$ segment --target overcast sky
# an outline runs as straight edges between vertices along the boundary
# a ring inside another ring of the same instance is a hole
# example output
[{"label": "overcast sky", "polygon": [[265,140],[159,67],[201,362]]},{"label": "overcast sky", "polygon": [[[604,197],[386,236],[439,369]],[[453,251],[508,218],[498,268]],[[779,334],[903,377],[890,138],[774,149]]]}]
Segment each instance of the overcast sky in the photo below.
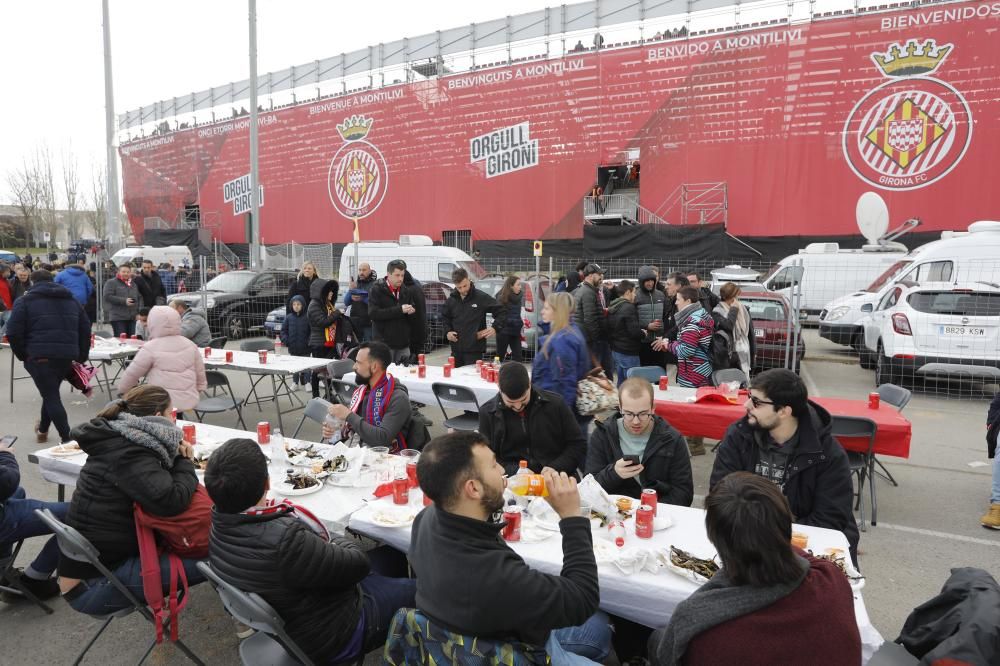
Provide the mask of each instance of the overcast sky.
[{"label": "overcast sky", "polygon": [[[3,51],[0,70],[6,94],[0,109],[0,203],[11,202],[5,174],[42,145],[47,145],[53,157],[58,182],[61,156],[71,152],[77,159],[82,191],[88,190],[93,168],[103,168],[105,136],[101,0],[0,0]],[[110,0],[116,114],[164,99],[249,77],[247,0],[172,0],[168,2]],[[260,74],[382,42],[539,9],[557,3],[552,0],[506,0],[502,3],[449,0],[365,0],[361,2],[306,0],[258,0],[258,70]]]}]

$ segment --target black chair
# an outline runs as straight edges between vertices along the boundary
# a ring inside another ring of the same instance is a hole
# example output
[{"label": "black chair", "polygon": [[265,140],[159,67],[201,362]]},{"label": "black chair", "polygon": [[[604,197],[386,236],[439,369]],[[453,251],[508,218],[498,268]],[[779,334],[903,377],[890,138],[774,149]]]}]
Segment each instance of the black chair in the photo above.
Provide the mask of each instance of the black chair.
[{"label": "black chair", "polygon": [[[479,413],[481,409],[474,391],[466,387],[448,383],[434,382],[431,387],[444,417],[443,424],[446,428],[465,431],[473,431],[479,428]],[[463,413],[454,417],[448,417],[442,400],[454,408],[462,409]]]},{"label": "black chair", "polygon": [[[880,396],[880,400],[895,407],[901,413],[912,397],[912,391],[903,387],[890,383],[879,385],[876,390]],[[875,463],[882,471],[876,473],[884,478],[894,486],[898,488],[898,483],[884,465],[876,458]]]},{"label": "black chair", "polygon": [[[44,610],[47,614],[51,614],[55,611],[21,583],[21,574],[15,569],[15,561],[24,542],[23,538],[22,540],[13,545],[12,553],[6,566],[0,572],[0,591],[19,596],[25,597]],[[8,584],[3,584],[5,579]]]},{"label": "black chair", "polygon": [[242,414],[242,402],[236,397],[225,373],[215,370],[205,370],[207,388],[213,391],[212,395],[204,395],[193,410],[199,422],[202,422],[205,414],[213,413],[220,413],[233,410],[237,411],[239,424],[246,431],[246,426]]},{"label": "black chair", "polygon": [[[248,405],[253,401],[259,411],[262,402],[277,402],[277,387],[274,374],[250,371],[248,371],[248,376],[251,383],[250,391],[242,404]],[[273,340],[260,339],[258,340],[248,340],[240,343],[240,351],[249,352],[257,352],[265,350],[272,354],[275,348]],[[272,394],[260,396],[257,390],[258,384],[266,378],[270,378],[272,385]]]},{"label": "black chair", "polygon": [[344,375],[353,371],[354,361],[350,359],[338,359],[327,364],[326,373],[327,371],[329,377],[340,380]]},{"label": "black chair", "polygon": [[[89,563],[103,576],[127,599],[131,606],[111,614],[93,616],[104,621],[99,629],[86,644],[73,662],[74,666],[78,665],[97,639],[115,618],[123,618],[137,612],[155,627],[155,618],[145,602],[136,597],[101,561],[99,553],[93,545],[75,529],[66,525],[60,521],[47,509],[36,509],[35,513],[47,524],[57,538],[61,553],[65,556],[76,561]],[[184,653],[194,664],[204,664],[180,639],[173,644]],[[157,643],[154,638],[138,663],[143,663]],[[165,632],[169,628],[164,626]]]},{"label": "black chair", "polygon": [[209,341],[207,347],[214,349],[224,349],[224,348],[228,341],[228,339],[225,335],[220,337],[214,338]]},{"label": "black chair", "polygon": [[638,377],[645,379],[652,384],[658,384],[660,377],[667,374],[664,367],[656,366],[638,366],[627,369],[627,378]]},{"label": "black chair", "polygon": [[313,398],[305,405],[302,416],[294,431],[291,436],[294,440],[297,436],[306,419],[312,420],[322,425],[326,417],[329,413],[328,409],[331,405],[331,403],[321,398]]},{"label": "black chair", "polygon": [[329,398],[331,402],[336,401],[349,407],[354,392],[358,387],[354,384],[338,379],[327,379],[328,390],[330,391]]},{"label": "black chair", "polygon": [[873,481],[874,471],[874,446],[877,427],[874,421],[866,418],[842,416],[832,416],[831,427],[831,435],[835,438],[845,437],[850,438],[868,438],[868,445],[866,453],[862,453],[846,450],[851,471],[857,477],[858,485],[856,508],[860,510],[860,531],[866,531],[865,524],[865,515],[863,503],[863,492],[866,479],[868,482],[871,506],[871,525],[875,526],[877,522],[877,510],[876,487]]}]

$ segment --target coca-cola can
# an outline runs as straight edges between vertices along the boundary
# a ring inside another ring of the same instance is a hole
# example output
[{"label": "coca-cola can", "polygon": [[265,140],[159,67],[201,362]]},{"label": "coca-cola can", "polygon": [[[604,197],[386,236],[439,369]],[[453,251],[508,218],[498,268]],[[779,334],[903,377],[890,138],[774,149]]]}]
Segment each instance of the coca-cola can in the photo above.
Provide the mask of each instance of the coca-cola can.
[{"label": "coca-cola can", "polygon": [[425,363],[426,359],[425,354],[421,353],[419,354],[418,355],[418,366],[422,366],[426,364]]},{"label": "coca-cola can", "polygon": [[182,428],[184,439],[186,441],[192,445],[196,444],[196,429],[194,424],[185,424]]},{"label": "coca-cola can", "polygon": [[426,378],[426,372],[427,370],[426,365],[422,364],[418,365],[418,377],[421,378]]},{"label": "coca-cola can", "polygon": [[448,364],[452,366],[453,367],[455,367],[455,357],[453,356],[449,356],[447,360]]},{"label": "coca-cola can", "polygon": [[172,408],[171,411],[171,419],[174,424],[176,424],[178,411],[176,408]]},{"label": "coca-cola can", "polygon": [[452,374],[452,366],[449,364],[447,364],[443,366],[443,376],[446,378],[450,378]]},{"label": "coca-cola can", "polygon": [[477,362],[478,367],[480,376],[482,380],[488,380],[488,374],[489,368],[487,365]]},{"label": "coca-cola can", "polygon": [[132,335],[130,339],[134,341],[135,341],[139,340],[139,336],[137,335]]},{"label": "coca-cola can", "polygon": [[210,358],[211,356],[212,350],[209,346],[204,349],[204,357],[206,358]]},{"label": "coca-cola can", "polygon": [[869,394],[868,399],[868,407],[871,409],[879,409],[880,405],[880,394],[874,391]]},{"label": "coca-cola can", "polygon": [[640,504],[651,507],[653,511],[653,515],[657,516],[658,495],[655,489],[643,489],[641,493]]},{"label": "coca-cola can", "polygon": [[654,513],[652,508],[647,505],[641,505],[636,513],[635,520],[635,532],[637,537],[649,539],[653,536]]},{"label": "coca-cola can", "polygon": [[270,427],[269,422],[263,421],[257,424],[257,442],[262,445],[270,443]]},{"label": "coca-cola can", "polygon": [[403,476],[399,476],[393,480],[392,487],[393,503],[397,505],[406,505],[409,501],[409,489],[410,485],[408,477],[404,475]]},{"label": "coca-cola can", "polygon": [[522,511],[519,506],[507,506],[503,513],[503,517],[504,525],[501,533],[503,538],[509,542],[515,542],[520,541],[521,535]]},{"label": "coca-cola can", "polygon": [[227,350],[225,353],[225,360],[228,364],[229,363],[233,362],[234,358],[234,354],[232,350]]},{"label": "coca-cola can", "polygon": [[488,371],[488,375],[487,380],[491,383],[497,383],[498,379],[498,370],[491,367]]},{"label": "coca-cola can", "polygon": [[659,379],[659,390],[666,391],[668,387],[668,376],[662,375]]},{"label": "coca-cola can", "polygon": [[123,341],[127,340],[127,336],[128,337],[126,333],[121,333],[119,337],[121,341]]},{"label": "coca-cola can", "polygon": [[476,362],[477,370],[481,370],[484,364],[483,360],[481,359],[477,359]]},{"label": "coca-cola can", "polygon": [[258,351],[259,364],[267,364],[267,350],[262,349]]}]

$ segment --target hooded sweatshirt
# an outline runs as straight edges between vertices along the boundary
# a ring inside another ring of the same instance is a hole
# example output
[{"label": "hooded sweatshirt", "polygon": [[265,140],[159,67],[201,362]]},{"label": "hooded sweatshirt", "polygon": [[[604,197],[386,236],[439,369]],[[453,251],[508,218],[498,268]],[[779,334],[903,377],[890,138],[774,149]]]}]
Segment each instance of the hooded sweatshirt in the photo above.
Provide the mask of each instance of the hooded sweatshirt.
[{"label": "hooded sweatshirt", "polygon": [[[638,276],[638,284],[636,290],[636,297],[634,303],[637,309],[640,328],[645,330],[652,321],[659,319],[666,325],[665,296],[656,282],[656,274],[650,266],[644,266],[639,269]],[[654,280],[651,290],[646,290],[644,285],[647,280]]]},{"label": "hooded sweatshirt", "polygon": [[[349,320],[338,310],[327,311],[327,302],[331,305],[336,305],[339,286],[337,280],[315,279],[312,284],[310,292],[311,298],[307,310],[307,316],[310,328],[309,347],[320,348],[333,345],[326,345],[325,332],[327,328],[336,325],[335,342],[343,342],[350,328]],[[328,294],[332,294],[332,298],[327,300]]]},{"label": "hooded sweatshirt", "polygon": [[192,409],[198,404],[201,391],[207,387],[203,357],[197,346],[181,334],[181,322],[179,314],[169,306],[155,306],[150,312],[147,322],[149,341],[144,344],[127,368],[118,385],[118,391],[123,394],[138,383],[140,378],[145,377],[146,383],[161,386],[170,393],[172,406],[181,411]]},{"label": "hooded sweatshirt", "polygon": [[[307,355],[309,346],[310,327],[307,315],[307,308],[308,304],[302,296],[296,295],[290,300],[289,309],[282,324],[281,335],[282,341],[293,355]],[[294,311],[294,302],[299,302],[302,306],[299,312]]]}]

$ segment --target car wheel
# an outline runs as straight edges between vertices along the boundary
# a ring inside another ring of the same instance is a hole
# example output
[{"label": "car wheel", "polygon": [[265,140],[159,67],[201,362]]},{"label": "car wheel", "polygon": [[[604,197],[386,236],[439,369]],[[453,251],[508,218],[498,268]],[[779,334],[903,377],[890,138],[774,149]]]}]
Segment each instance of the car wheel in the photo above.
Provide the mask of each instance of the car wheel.
[{"label": "car wheel", "polygon": [[859,357],[859,362],[862,368],[871,370],[876,368],[876,359],[863,343],[858,347]]},{"label": "car wheel", "polygon": [[891,367],[891,362],[889,358],[885,356],[882,343],[878,342],[875,363],[875,386],[877,387],[886,383],[895,383],[895,377]]},{"label": "car wheel", "polygon": [[241,314],[235,313],[227,316],[224,324],[225,334],[232,340],[241,339],[246,336],[247,326],[246,320]]}]

